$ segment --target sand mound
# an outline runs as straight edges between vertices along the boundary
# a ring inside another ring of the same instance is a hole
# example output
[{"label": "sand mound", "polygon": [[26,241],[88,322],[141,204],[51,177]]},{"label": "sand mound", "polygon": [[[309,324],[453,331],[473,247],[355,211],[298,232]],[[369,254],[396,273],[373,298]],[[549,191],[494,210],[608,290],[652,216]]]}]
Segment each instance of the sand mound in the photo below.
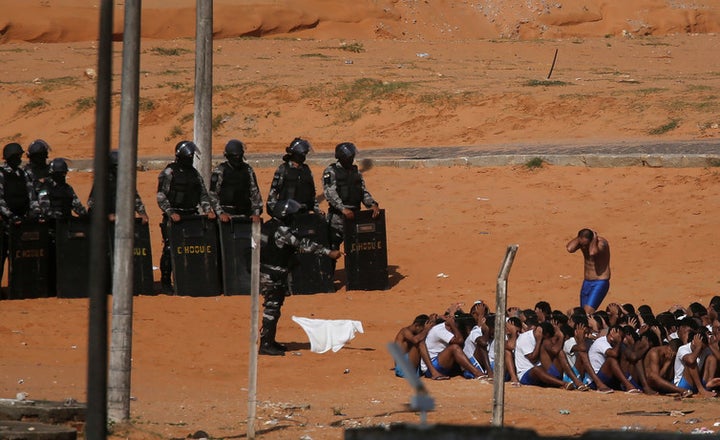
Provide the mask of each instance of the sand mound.
[{"label": "sand mound", "polygon": [[[335,38],[356,39],[381,38],[416,40],[445,40],[487,38],[518,38],[523,39],[577,37],[596,37],[625,34],[640,35],[663,35],[679,33],[710,33],[720,31],[720,4],[709,0],[686,1],[652,0],[633,0],[621,2],[589,0],[583,2],[534,0],[526,1],[487,0],[481,3],[472,3],[443,0],[428,2],[399,2],[390,0],[346,2],[319,0],[270,1],[259,0],[250,4],[241,4],[228,0],[217,0],[214,11],[215,38],[282,36],[321,39]],[[0,0],[3,16],[0,20],[0,42],[21,41],[50,43],[96,40],[99,1],[87,2],[76,0],[44,0],[36,3]],[[195,2],[190,0],[173,1],[156,0],[143,2],[142,37],[152,39],[192,38],[195,32]],[[115,33],[121,38],[124,9],[122,3],[115,7]]]}]

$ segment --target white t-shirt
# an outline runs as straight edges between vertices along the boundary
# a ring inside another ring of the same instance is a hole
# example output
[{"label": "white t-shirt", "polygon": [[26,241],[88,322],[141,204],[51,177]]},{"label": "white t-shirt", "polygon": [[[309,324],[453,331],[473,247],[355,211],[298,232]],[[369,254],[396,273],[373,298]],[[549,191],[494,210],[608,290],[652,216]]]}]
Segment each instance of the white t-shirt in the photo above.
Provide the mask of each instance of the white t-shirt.
[{"label": "white t-shirt", "polygon": [[515,349],[515,365],[518,378],[522,378],[525,373],[539,363],[532,363],[525,355],[532,353],[536,346],[536,341],[533,330],[528,330],[518,336]]},{"label": "white t-shirt", "polygon": [[692,353],[691,343],[687,343],[687,344],[680,346],[676,354],[674,365],[674,374],[675,372],[674,380],[674,384],[678,385],[683,376],[684,370],[684,365],[681,359],[686,355]]},{"label": "white t-shirt", "polygon": [[495,339],[493,338],[488,345],[488,357],[491,364],[494,364],[495,358]]},{"label": "white t-shirt", "polygon": [[475,325],[470,332],[467,338],[465,339],[463,351],[468,358],[474,357],[477,346],[477,339],[483,335],[482,330],[479,326]]},{"label": "white t-shirt", "polygon": [[576,353],[572,350],[577,344],[575,337],[571,337],[564,342],[563,349],[569,364],[571,368],[575,367],[576,361]]},{"label": "white t-shirt", "polygon": [[431,328],[426,337],[426,344],[430,359],[433,359],[439,355],[439,353],[449,346],[450,341],[453,339],[454,335],[451,331],[447,329],[444,322],[438,324]]},{"label": "white t-shirt", "polygon": [[605,363],[607,350],[613,348],[607,339],[607,336],[602,336],[595,340],[588,350],[588,356],[592,367],[595,373],[596,373],[601,369],[603,364]]}]

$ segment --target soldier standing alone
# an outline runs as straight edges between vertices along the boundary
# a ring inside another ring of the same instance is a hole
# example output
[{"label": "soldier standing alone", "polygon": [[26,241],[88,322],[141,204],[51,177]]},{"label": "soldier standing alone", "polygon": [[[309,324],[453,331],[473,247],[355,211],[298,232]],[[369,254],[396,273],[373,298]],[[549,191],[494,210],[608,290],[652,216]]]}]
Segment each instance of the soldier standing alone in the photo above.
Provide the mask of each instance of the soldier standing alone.
[{"label": "soldier standing alone", "polygon": [[160,208],[163,212],[163,219],[160,226],[163,240],[163,249],[160,264],[162,289],[164,293],[172,293],[172,268],[169,229],[170,222],[180,222],[184,216],[198,215],[199,209],[211,220],[216,218],[204,183],[199,173],[193,166],[193,160],[197,150],[196,144],[190,141],[180,141],[175,148],[175,161],[171,163],[160,173],[158,181],[157,201]]},{"label": "soldier standing alone", "polygon": [[260,269],[260,284],[261,292],[264,298],[261,337],[259,353],[263,355],[283,356],[287,348],[283,345],[276,342],[276,334],[278,321],[281,315],[281,309],[286,296],[290,294],[288,281],[289,269],[294,251],[326,255],[336,261],[342,254],[337,250],[331,250],[306,238],[300,239],[294,235],[290,228],[293,220],[293,215],[299,213],[302,207],[298,202],[291,199],[277,202],[272,212],[272,219],[262,226]]}]

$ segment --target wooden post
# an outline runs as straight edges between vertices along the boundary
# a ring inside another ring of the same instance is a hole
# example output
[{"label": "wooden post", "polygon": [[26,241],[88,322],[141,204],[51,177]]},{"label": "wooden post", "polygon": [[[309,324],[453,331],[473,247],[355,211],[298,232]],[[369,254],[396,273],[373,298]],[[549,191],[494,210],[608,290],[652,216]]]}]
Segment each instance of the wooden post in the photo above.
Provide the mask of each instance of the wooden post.
[{"label": "wooden post", "polygon": [[212,169],[212,112],[213,78],[212,74],[213,56],[212,48],[213,38],[213,0],[196,0],[196,60],[195,64],[194,141],[200,152],[197,168],[205,183],[206,187],[210,187],[210,180]]},{"label": "wooden post", "polygon": [[494,368],[494,386],[493,409],[492,426],[502,427],[504,422],[504,386],[505,364],[505,332],[507,301],[507,279],[517,251],[518,244],[508,246],[504,260],[497,278],[496,309],[495,326],[495,342],[494,353],[495,357]]},{"label": "wooden post", "polygon": [[138,130],[140,32],[141,0],[126,0],[123,39],[123,51],[119,143],[118,160],[115,231],[113,257],[113,290],[110,356],[108,384],[108,417],[113,421],[128,421],[130,414],[130,407],[133,307],[133,264],[136,173]]},{"label": "wooden post", "polygon": [[247,438],[250,440],[255,440],[255,425],[257,401],[257,373],[258,351],[259,315],[260,256],[261,246],[261,222],[252,222],[252,246],[251,269],[251,316],[250,333],[249,356],[248,408],[247,429]]},{"label": "wooden post", "polygon": [[94,171],[93,186],[95,190],[95,204],[92,212],[90,230],[90,259],[93,263],[89,281],[89,310],[87,376],[87,412],[84,438],[92,440],[105,439],[107,435],[107,427],[108,317],[107,306],[108,302],[107,279],[108,274],[107,255],[107,232],[108,222],[106,201],[109,147],[111,136],[112,47],[113,7],[113,0],[102,0],[100,6],[96,108],[95,140],[93,165]]}]

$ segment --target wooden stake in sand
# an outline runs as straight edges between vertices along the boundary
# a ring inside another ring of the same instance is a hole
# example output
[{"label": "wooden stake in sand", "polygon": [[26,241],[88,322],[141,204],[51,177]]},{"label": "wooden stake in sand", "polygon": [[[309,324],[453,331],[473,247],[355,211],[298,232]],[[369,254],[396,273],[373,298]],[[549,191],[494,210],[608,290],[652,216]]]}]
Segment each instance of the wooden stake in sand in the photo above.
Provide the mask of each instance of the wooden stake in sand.
[{"label": "wooden stake in sand", "polygon": [[249,360],[248,408],[247,431],[247,438],[251,440],[255,439],[255,424],[257,400],[257,370],[258,352],[259,296],[260,272],[261,226],[261,222],[252,222],[252,245],[251,268],[251,318],[249,351],[250,355]]},{"label": "wooden stake in sand", "polygon": [[556,49],[554,55],[550,70],[549,71],[549,72],[546,79],[549,80],[552,74],[557,58],[558,53],[558,49]]},{"label": "wooden stake in sand", "polygon": [[504,260],[497,278],[496,309],[495,327],[495,350],[494,379],[493,383],[494,387],[493,407],[492,426],[502,427],[504,422],[504,390],[505,360],[504,356],[505,348],[505,333],[507,294],[507,279],[519,245],[515,244],[508,246]]}]

